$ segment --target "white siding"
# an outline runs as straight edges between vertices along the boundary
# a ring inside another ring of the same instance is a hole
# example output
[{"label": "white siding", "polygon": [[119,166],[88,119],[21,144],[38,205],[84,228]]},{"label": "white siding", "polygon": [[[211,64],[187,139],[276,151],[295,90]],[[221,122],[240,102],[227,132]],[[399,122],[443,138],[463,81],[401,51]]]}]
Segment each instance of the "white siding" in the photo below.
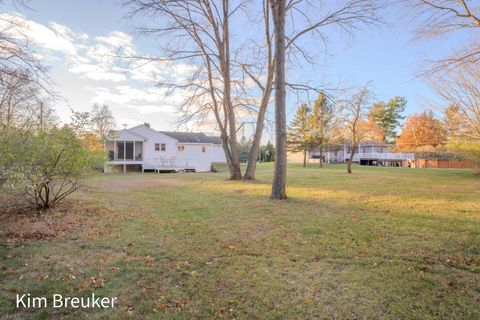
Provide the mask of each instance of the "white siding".
[{"label": "white siding", "polygon": [[[143,161],[146,167],[157,165],[160,158],[168,159],[176,157],[176,140],[161,133],[142,125],[136,127],[128,129],[147,138],[147,142],[144,142],[143,151]],[[155,151],[155,143],[163,144],[167,145],[165,151],[161,151],[161,147],[159,151]]]},{"label": "white siding", "polygon": [[[127,130],[121,130],[116,140],[143,140],[143,136],[146,140],[143,143],[142,157],[144,167],[148,169],[152,169],[160,163],[160,159],[175,159],[176,166],[194,167],[196,172],[210,172],[212,163],[225,163],[226,160],[222,145],[194,143],[182,143],[171,137],[143,125],[140,125]],[[176,148],[181,144],[186,148],[181,152]],[[158,151],[155,150],[155,144],[159,143],[160,147]],[[161,144],[165,144],[165,151],[161,151]],[[202,146],[205,146],[205,152],[202,152]],[[140,151],[136,149],[135,152],[137,155]]]},{"label": "white siding", "polygon": [[[178,159],[183,162],[188,166],[194,167],[196,172],[209,172],[211,169],[211,164],[215,162],[226,162],[225,155],[221,146],[217,145],[207,144],[177,143],[177,145],[182,145],[185,147],[184,151],[178,152]],[[206,153],[202,152],[202,146],[205,146]]]}]

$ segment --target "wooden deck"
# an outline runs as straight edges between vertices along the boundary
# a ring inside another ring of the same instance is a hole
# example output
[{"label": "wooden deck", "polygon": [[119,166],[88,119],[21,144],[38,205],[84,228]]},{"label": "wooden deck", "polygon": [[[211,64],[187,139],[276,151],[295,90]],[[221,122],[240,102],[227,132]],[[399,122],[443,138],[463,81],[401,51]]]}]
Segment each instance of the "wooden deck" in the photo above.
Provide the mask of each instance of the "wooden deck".
[{"label": "wooden deck", "polygon": [[195,167],[187,164],[166,163],[154,164],[150,163],[146,163],[143,161],[134,161],[132,160],[120,161],[109,161],[108,164],[113,165],[123,166],[123,172],[127,172],[126,166],[135,165],[140,165],[143,173],[147,170],[152,170],[157,173],[164,172],[194,172],[196,171]]}]

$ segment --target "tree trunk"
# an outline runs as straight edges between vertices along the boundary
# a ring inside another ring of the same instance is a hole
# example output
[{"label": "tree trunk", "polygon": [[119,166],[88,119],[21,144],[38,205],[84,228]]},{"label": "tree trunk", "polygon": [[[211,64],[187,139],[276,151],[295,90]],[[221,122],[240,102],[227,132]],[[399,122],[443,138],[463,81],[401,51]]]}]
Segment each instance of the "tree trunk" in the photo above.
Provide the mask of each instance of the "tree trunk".
[{"label": "tree trunk", "polygon": [[226,157],[227,165],[228,168],[229,170],[231,176],[233,171],[232,168],[232,164],[230,152],[229,147],[228,138],[226,134],[222,133],[221,135],[222,145]]},{"label": "tree trunk", "polygon": [[323,145],[321,145],[320,150],[319,166],[321,168],[323,168]]},{"label": "tree trunk", "polygon": [[256,128],[253,139],[252,145],[250,150],[248,162],[247,167],[244,178],[246,180],[251,180],[255,179],[256,164],[257,162],[260,148],[261,138],[264,126],[265,116],[271,94],[271,90],[273,79],[273,72],[268,74],[268,78],[266,86],[265,86],[259,111],[256,124]]},{"label": "tree trunk", "polygon": [[306,159],[307,151],[308,150],[304,149],[303,156],[303,166],[305,169],[306,165]]},{"label": "tree trunk", "polygon": [[230,180],[239,180],[242,178],[240,164],[237,147],[236,128],[236,118],[231,99],[231,83],[230,66],[229,37],[229,16],[228,1],[223,1],[224,25],[223,23],[224,47],[224,56],[222,60],[222,69],[224,81],[224,98],[225,110],[227,111],[229,135],[229,140],[228,138],[231,161],[231,169]]},{"label": "tree trunk", "polygon": [[353,159],[355,152],[356,146],[355,143],[352,147],[352,149],[350,155],[349,160],[347,164],[347,171],[350,175],[352,172],[352,165]]},{"label": "tree trunk", "polygon": [[254,135],[252,144],[249,155],[246,171],[244,176],[244,180],[254,180],[255,176],[256,166],[260,150],[261,137],[263,132],[265,116],[270,99],[272,90],[274,71],[274,61],[272,51],[270,32],[270,19],[268,2],[265,2],[264,14],[265,30],[265,36],[268,53],[268,68],[266,84],[263,88],[263,92],[256,123],[256,129]]},{"label": "tree trunk", "polygon": [[272,186],[271,198],[278,200],[287,198],[286,193],[286,174],[287,170],[286,147],[287,134],[286,125],[286,95],[285,72],[285,27],[286,5],[286,0],[270,0],[274,25],[275,43],[275,133],[276,155],[274,170],[274,176]]}]

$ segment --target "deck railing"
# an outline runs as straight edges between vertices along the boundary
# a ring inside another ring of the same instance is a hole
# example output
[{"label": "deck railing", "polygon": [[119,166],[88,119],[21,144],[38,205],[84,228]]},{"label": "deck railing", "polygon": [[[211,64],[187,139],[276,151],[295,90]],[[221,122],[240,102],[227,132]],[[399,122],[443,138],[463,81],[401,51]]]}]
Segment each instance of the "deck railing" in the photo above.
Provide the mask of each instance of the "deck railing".
[{"label": "deck railing", "polygon": [[108,161],[113,162],[111,161],[122,162],[130,162],[139,161],[143,161],[143,158],[141,154],[139,154],[135,155],[134,160],[133,158],[129,158],[123,157],[119,158],[117,153],[112,151],[109,151],[108,157]]},{"label": "deck railing", "polygon": [[355,153],[354,158],[357,161],[361,159],[369,159],[388,160],[414,160],[415,158],[414,153],[389,153],[391,152],[383,153],[374,152],[372,153]]}]

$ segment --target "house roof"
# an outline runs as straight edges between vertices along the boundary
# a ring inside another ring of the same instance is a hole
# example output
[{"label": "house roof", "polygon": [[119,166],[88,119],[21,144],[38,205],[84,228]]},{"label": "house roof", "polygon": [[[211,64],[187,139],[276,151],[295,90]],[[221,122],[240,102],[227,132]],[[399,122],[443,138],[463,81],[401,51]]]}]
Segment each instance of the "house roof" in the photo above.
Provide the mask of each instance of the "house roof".
[{"label": "house roof", "polygon": [[109,141],[118,140],[130,140],[141,141],[145,141],[148,139],[147,138],[137,133],[132,131],[129,129],[124,129],[120,130],[116,130],[111,132],[107,138]]},{"label": "house roof", "polygon": [[159,131],[159,132],[175,139],[179,142],[184,143],[200,143],[217,144],[221,144],[221,141],[219,137],[215,136],[209,136],[203,133],[187,132],[177,132]]}]

